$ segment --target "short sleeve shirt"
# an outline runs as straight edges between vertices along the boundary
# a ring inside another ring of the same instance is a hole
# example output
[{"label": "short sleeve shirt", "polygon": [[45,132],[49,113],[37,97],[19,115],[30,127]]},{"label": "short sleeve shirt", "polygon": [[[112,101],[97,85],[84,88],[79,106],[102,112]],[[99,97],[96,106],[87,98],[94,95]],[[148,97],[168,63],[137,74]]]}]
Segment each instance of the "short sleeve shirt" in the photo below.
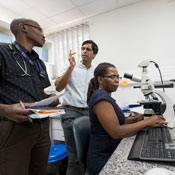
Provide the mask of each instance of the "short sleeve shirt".
[{"label": "short sleeve shirt", "polygon": [[[31,65],[13,46],[13,49],[10,49],[9,44],[4,43],[0,43],[0,103],[3,104],[10,104],[19,103],[20,100],[24,102],[32,102],[41,100],[45,98],[46,98],[46,96],[43,89],[51,85],[50,84],[47,73],[46,73],[45,78],[44,78],[40,76],[40,72],[39,63],[42,67],[46,71],[46,68],[42,60],[40,60],[38,55],[33,49],[31,53],[30,53],[21,46],[22,48],[25,52],[32,60],[35,66]],[[25,75],[23,77],[24,71],[21,69],[25,69],[25,64],[27,69],[27,73],[31,76]]]},{"label": "short sleeve shirt", "polygon": [[[90,80],[93,76],[94,68],[92,65],[88,70],[80,61],[79,63],[77,63],[72,72],[67,85],[65,89],[65,94],[62,98],[62,105],[68,105],[77,107],[82,108],[86,108],[87,106],[87,92]],[[62,74],[66,71],[68,67],[66,67],[62,73]]]},{"label": "short sleeve shirt", "polygon": [[95,134],[107,134],[107,133],[101,125],[96,115],[93,111],[93,107],[99,102],[103,100],[105,100],[112,104],[112,105],[117,116],[120,124],[121,125],[125,123],[125,117],[122,111],[118,105],[113,98],[109,96],[110,95],[103,90],[101,89],[98,90],[94,91],[90,99],[89,106],[90,118],[92,126],[91,128],[91,132]]}]

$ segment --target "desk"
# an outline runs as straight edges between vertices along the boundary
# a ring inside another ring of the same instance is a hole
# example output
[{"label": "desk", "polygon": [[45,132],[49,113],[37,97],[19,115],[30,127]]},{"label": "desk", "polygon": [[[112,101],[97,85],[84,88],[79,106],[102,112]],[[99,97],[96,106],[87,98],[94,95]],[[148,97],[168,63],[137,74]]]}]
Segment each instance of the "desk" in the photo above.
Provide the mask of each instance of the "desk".
[{"label": "desk", "polygon": [[173,166],[165,163],[143,162],[139,161],[127,160],[127,158],[133,143],[135,138],[135,136],[131,136],[133,137],[130,137],[123,139],[106,164],[100,173],[100,175],[144,175],[145,172],[152,168],[158,167],[165,168],[173,172],[175,172],[175,162]]},{"label": "desk", "polygon": [[54,145],[54,141],[59,141],[64,142],[64,135],[63,130],[61,125],[60,116],[59,114],[58,116],[52,117],[50,119],[50,132],[51,144]]}]

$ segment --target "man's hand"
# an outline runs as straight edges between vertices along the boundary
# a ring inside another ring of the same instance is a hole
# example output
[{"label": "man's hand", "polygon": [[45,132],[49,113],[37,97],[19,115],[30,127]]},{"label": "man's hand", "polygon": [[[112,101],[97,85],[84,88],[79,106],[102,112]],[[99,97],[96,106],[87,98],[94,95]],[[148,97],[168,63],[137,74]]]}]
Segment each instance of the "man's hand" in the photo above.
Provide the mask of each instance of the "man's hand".
[{"label": "man's hand", "polygon": [[69,58],[68,58],[70,65],[67,70],[61,77],[57,78],[57,80],[55,82],[56,90],[59,92],[63,90],[67,85],[73,70],[74,70],[74,68],[76,64],[76,63],[75,59],[73,55],[77,53],[73,52],[75,53],[72,53],[71,49],[69,53]]},{"label": "man's hand", "polygon": [[29,121],[28,114],[29,116],[32,112],[27,109],[25,109],[20,105],[22,104],[15,104],[11,105],[5,105],[4,108],[2,116],[3,116],[17,123],[26,122],[24,121]]},{"label": "man's hand", "polygon": [[[46,106],[49,107],[56,107],[59,103],[59,99],[56,99],[55,101],[48,105]],[[56,94],[46,94],[46,95],[48,98],[51,97],[56,96]]]},{"label": "man's hand", "polygon": [[76,64],[75,57],[73,55],[77,54],[75,52],[71,53],[73,52],[70,50],[69,55],[69,60],[70,66],[74,68]]}]

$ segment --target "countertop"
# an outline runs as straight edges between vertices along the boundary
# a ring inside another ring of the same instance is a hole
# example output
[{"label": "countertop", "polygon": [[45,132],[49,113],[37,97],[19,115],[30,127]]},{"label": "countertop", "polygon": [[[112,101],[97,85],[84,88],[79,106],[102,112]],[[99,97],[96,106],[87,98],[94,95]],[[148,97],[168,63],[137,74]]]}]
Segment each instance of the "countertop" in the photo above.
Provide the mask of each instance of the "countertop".
[{"label": "countertop", "polygon": [[100,175],[145,175],[143,174],[149,170],[149,169],[157,167],[165,168],[173,172],[175,172],[175,162],[174,165],[166,163],[160,162],[162,163],[148,162],[143,162],[139,161],[127,160],[127,158],[133,143],[135,138],[135,136],[134,136],[123,139],[108,161],[100,173]]}]

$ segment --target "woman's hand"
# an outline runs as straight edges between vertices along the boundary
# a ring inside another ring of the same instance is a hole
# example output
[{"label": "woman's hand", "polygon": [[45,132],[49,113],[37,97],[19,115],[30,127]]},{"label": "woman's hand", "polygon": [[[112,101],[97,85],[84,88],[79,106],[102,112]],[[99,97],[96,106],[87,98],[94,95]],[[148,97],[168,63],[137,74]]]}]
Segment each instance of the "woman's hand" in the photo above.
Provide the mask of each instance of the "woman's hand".
[{"label": "woman's hand", "polygon": [[135,122],[136,122],[140,121],[144,119],[144,115],[142,114],[137,114],[139,115],[135,116]]},{"label": "woman's hand", "polygon": [[138,114],[135,116],[132,115],[132,117],[129,117],[125,119],[125,123],[128,124],[130,124],[135,123],[144,119],[144,115],[142,114]]},{"label": "woman's hand", "polygon": [[164,118],[162,116],[158,115],[154,115],[150,117],[145,120],[147,123],[148,121],[148,127],[158,127],[164,124],[165,125],[169,124],[167,123],[169,122],[166,122]]}]

